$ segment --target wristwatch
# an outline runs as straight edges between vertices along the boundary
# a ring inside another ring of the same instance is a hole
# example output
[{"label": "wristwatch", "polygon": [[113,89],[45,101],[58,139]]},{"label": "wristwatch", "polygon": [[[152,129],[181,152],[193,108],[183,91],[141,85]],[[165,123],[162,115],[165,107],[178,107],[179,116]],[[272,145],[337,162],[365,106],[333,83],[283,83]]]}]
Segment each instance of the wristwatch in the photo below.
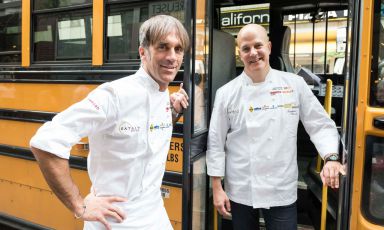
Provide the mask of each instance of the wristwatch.
[{"label": "wristwatch", "polygon": [[327,156],[324,160],[325,163],[329,161],[339,161],[339,155],[337,154],[331,154]]}]

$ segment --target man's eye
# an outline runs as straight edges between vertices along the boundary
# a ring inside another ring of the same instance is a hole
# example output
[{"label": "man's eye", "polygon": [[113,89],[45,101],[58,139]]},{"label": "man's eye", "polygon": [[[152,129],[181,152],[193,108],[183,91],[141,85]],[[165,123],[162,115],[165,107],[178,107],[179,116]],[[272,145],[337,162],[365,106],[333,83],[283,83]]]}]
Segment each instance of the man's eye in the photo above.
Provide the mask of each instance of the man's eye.
[{"label": "man's eye", "polygon": [[247,47],[243,47],[242,50],[244,52],[248,52],[250,49]]},{"label": "man's eye", "polygon": [[181,47],[176,47],[175,50],[175,52],[180,53],[184,52],[183,51],[183,48]]},{"label": "man's eye", "polygon": [[162,44],[161,43],[158,47],[158,49],[162,50],[166,49],[166,45]]}]

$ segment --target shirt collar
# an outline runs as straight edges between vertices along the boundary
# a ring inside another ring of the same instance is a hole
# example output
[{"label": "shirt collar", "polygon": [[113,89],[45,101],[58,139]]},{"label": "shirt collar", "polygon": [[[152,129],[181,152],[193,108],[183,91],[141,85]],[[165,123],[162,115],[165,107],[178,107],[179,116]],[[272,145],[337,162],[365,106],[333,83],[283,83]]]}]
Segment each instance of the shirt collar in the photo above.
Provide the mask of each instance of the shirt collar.
[{"label": "shirt collar", "polygon": [[142,79],[144,84],[150,89],[154,91],[159,91],[160,89],[160,87],[158,83],[147,73],[143,67],[140,67],[137,73],[141,79]]},{"label": "shirt collar", "polygon": [[270,83],[272,83],[274,78],[273,79],[273,75],[272,77],[274,70],[271,68],[270,68],[267,74],[264,82],[257,83],[253,83],[252,79],[243,71],[241,75],[242,79],[243,85],[248,86],[257,85],[261,85],[267,82]]}]

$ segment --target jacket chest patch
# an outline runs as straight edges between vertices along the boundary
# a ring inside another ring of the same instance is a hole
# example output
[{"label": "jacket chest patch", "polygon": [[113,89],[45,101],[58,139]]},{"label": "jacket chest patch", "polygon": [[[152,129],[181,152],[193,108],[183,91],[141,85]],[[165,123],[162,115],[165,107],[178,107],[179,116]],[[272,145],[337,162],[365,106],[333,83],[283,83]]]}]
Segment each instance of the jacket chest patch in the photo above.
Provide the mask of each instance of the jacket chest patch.
[{"label": "jacket chest patch", "polygon": [[119,129],[120,133],[125,134],[129,134],[138,133],[140,131],[141,127],[136,125],[133,125],[127,122],[122,122],[124,123],[120,124]]}]

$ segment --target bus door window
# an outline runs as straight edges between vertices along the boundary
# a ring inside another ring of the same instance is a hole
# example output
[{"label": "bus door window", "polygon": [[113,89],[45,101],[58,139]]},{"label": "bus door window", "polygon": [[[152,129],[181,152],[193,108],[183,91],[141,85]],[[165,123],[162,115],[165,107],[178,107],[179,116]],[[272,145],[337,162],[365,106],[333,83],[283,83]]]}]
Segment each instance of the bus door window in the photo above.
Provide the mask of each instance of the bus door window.
[{"label": "bus door window", "polygon": [[208,98],[207,99],[208,91],[208,87],[207,72],[209,52],[209,35],[207,10],[207,0],[198,0],[196,3],[197,8],[196,13],[196,23],[195,56],[195,60],[193,82],[193,91],[194,95],[193,104],[193,132],[196,133],[207,130]]},{"label": "bus door window", "polygon": [[15,64],[20,63],[21,59],[21,0],[14,0],[12,1],[1,1],[0,6],[0,64]]}]

